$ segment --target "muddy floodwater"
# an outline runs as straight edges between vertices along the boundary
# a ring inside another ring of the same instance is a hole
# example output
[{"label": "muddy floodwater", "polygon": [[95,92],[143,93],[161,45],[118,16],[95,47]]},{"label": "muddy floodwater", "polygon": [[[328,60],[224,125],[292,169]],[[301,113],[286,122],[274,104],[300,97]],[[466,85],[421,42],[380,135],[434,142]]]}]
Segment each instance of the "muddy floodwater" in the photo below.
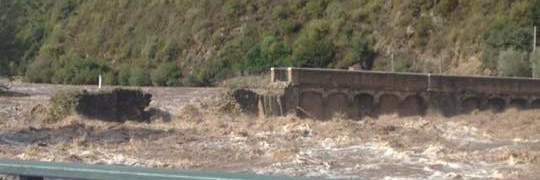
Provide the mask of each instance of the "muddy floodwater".
[{"label": "muddy floodwater", "polygon": [[150,106],[165,114],[157,115],[149,122],[131,122],[121,123],[100,121],[74,116],[55,121],[41,121],[42,111],[46,108],[48,99],[53,92],[66,86],[15,83],[9,85],[14,93],[9,96],[0,96],[0,158],[7,158],[67,162],[101,163],[150,167],[201,170],[309,177],[315,179],[497,179],[537,179],[540,175],[540,110],[520,111],[512,108],[500,113],[483,111],[447,118],[436,115],[405,117],[388,115],[356,121],[337,117],[328,121],[301,119],[294,116],[263,118],[241,114],[222,98],[223,89],[215,88],[142,88],[154,95]]}]

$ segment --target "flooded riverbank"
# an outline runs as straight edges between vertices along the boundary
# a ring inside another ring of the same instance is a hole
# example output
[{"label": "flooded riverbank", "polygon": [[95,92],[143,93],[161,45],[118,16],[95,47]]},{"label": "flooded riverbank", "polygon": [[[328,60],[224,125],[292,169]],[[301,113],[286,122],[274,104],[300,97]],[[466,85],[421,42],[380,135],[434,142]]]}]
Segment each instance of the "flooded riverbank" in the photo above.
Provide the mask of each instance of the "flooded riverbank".
[{"label": "flooded riverbank", "polygon": [[153,93],[156,98],[149,106],[171,113],[171,119],[155,119],[151,122],[135,122],[119,123],[85,119],[77,116],[71,116],[55,122],[39,122],[39,108],[47,105],[48,89],[53,91],[56,87],[48,85],[21,85],[12,88],[28,96],[0,97],[0,157],[35,160],[113,164],[164,168],[187,169],[310,177],[317,179],[535,179],[540,173],[539,159],[540,151],[540,110],[520,111],[512,108],[500,113],[484,111],[447,118],[435,115],[407,117],[388,115],[356,121],[337,117],[327,121],[303,119],[293,116],[266,118],[243,115],[221,99],[221,91],[214,89],[151,88],[145,90]]}]

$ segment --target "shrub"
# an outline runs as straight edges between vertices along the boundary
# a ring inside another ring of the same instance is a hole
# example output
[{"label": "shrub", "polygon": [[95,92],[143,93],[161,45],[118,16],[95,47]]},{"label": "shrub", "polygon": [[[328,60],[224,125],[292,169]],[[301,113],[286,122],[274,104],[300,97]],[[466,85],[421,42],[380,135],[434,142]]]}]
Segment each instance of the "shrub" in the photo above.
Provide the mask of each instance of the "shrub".
[{"label": "shrub", "polygon": [[335,54],[335,48],[333,43],[327,36],[329,32],[328,23],[321,21],[316,21],[315,23],[310,25],[307,29],[305,29],[295,41],[292,55],[293,65],[297,66],[308,67],[325,67],[334,60]]},{"label": "shrub", "polygon": [[360,36],[355,36],[352,40],[350,48],[349,47],[350,58],[349,62],[346,65],[348,66],[359,63],[361,65],[362,69],[372,69],[374,58],[375,60],[375,55],[376,55],[370,44],[370,43],[367,39]]},{"label": "shrub", "polygon": [[530,55],[529,59],[530,59],[532,74],[533,77],[540,77],[540,50],[534,50]]},{"label": "shrub", "polygon": [[115,73],[111,71],[112,72],[107,72],[102,75],[102,81],[103,85],[117,85],[117,80],[116,75]]},{"label": "shrub", "polygon": [[145,69],[139,66],[135,65],[123,65],[120,69],[118,73],[118,84],[122,85],[139,86],[143,86],[148,85],[150,84],[150,80],[149,76],[145,70]]},{"label": "shrub", "polygon": [[245,5],[246,3],[239,0],[232,0],[230,1],[226,1],[225,5],[223,6],[224,10],[225,13],[227,17],[232,18],[238,17],[242,15],[246,12],[246,7]]},{"label": "shrub", "polygon": [[539,24],[540,26],[540,0],[534,0],[532,4],[533,4],[532,11],[532,16],[533,24],[538,26]]},{"label": "shrub", "polygon": [[246,59],[247,61],[246,65],[246,69],[250,72],[255,73],[260,73],[266,71],[268,71],[270,67],[281,66],[286,66],[290,65],[288,57],[291,52],[290,48],[286,42],[281,42],[277,40],[274,36],[265,36],[259,43],[248,51]]},{"label": "shrub", "polygon": [[343,2],[337,1],[332,1],[328,6],[325,11],[325,17],[335,20],[335,19],[339,19],[346,16],[345,5],[344,6]]},{"label": "shrub", "polygon": [[174,40],[168,40],[164,47],[161,50],[158,54],[159,54],[158,57],[163,60],[168,61],[174,61],[179,57],[181,52],[181,48],[179,44]]},{"label": "shrub", "polygon": [[288,7],[284,6],[276,6],[278,7],[274,7],[272,11],[272,17],[275,19],[287,19],[292,12]]},{"label": "shrub", "polygon": [[127,65],[123,65],[118,72],[118,79],[117,77],[118,84],[123,85],[129,85],[130,69],[131,68]]},{"label": "shrub", "polygon": [[285,34],[287,35],[299,32],[302,27],[302,23],[295,21],[297,20],[292,19],[288,19],[286,20],[282,20],[278,25],[278,30],[281,34]]},{"label": "shrub", "polygon": [[529,77],[531,74],[531,70],[528,59],[528,55],[526,52],[518,50],[512,49],[508,49],[501,52],[500,53],[497,59],[497,67],[499,71],[499,74],[505,76],[510,76]]},{"label": "shrub", "polygon": [[183,86],[187,86],[192,87],[201,86],[201,82],[197,80],[197,78],[193,75],[189,75],[189,76],[183,79],[182,80],[182,84]]},{"label": "shrub", "polygon": [[103,60],[92,58],[87,58],[85,59],[75,60],[71,60],[69,64],[65,67],[66,71],[66,74],[63,74],[64,78],[64,83],[75,84],[97,84],[99,74],[106,73],[110,70]]},{"label": "shrub", "polygon": [[500,24],[496,25],[489,30],[484,34],[485,46],[484,51],[484,55],[482,61],[487,68],[494,69],[498,62],[499,53],[507,49],[513,49],[517,51],[531,51],[532,46],[531,42],[532,36],[530,28],[521,27],[512,23],[508,24]]},{"label": "shrub", "polygon": [[151,76],[152,84],[155,86],[175,86],[179,84],[178,81],[181,76],[181,70],[177,67],[176,63],[170,62],[172,63],[162,63],[155,69],[151,72]]},{"label": "shrub", "polygon": [[323,15],[327,5],[328,5],[328,2],[325,0],[309,0],[311,1],[307,1],[307,2],[303,9],[303,13],[308,17],[316,18],[320,18]]},{"label": "shrub", "polygon": [[190,78],[188,83],[194,86],[206,86],[215,85],[219,81],[232,76],[232,67],[230,62],[226,60],[219,58],[212,58],[197,68],[194,73],[192,78]]},{"label": "shrub", "polygon": [[61,119],[67,116],[73,112],[77,102],[78,97],[81,93],[85,93],[78,90],[71,89],[69,90],[60,90],[55,92],[51,97],[47,108],[47,112],[49,116],[56,120]]},{"label": "shrub", "polygon": [[413,59],[401,58],[403,59],[399,59],[395,60],[394,65],[394,71],[397,72],[421,72],[421,69],[416,65],[416,61],[418,60]]},{"label": "shrub", "polygon": [[148,38],[145,45],[142,50],[141,55],[141,56],[145,58],[152,59],[156,57],[158,46],[157,38],[155,37],[152,37]]},{"label": "shrub", "polygon": [[25,74],[25,80],[30,82],[39,83],[48,83],[50,82],[50,78],[53,76],[54,72],[52,67],[52,62],[49,60],[45,58],[39,58],[30,64]]},{"label": "shrub", "polygon": [[443,0],[439,1],[435,6],[435,11],[441,15],[446,17],[450,15],[458,6],[459,5],[459,1],[457,0]]},{"label": "shrub", "polygon": [[129,85],[134,86],[145,86],[150,84],[150,79],[147,77],[149,77],[147,73],[143,68],[137,66],[130,68],[130,75],[128,81]]}]

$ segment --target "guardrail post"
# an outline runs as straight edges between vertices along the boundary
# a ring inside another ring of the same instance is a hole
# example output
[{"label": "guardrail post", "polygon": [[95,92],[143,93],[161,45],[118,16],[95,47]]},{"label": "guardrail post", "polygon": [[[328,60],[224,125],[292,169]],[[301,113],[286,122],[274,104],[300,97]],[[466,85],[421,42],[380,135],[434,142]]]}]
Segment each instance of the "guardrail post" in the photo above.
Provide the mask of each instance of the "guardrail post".
[{"label": "guardrail post", "polygon": [[299,79],[299,75],[297,71],[294,68],[290,67],[287,70],[288,77],[287,81],[291,84],[294,85],[298,84]]},{"label": "guardrail post", "polygon": [[19,176],[19,180],[44,180],[44,179],[43,177],[31,176]]}]

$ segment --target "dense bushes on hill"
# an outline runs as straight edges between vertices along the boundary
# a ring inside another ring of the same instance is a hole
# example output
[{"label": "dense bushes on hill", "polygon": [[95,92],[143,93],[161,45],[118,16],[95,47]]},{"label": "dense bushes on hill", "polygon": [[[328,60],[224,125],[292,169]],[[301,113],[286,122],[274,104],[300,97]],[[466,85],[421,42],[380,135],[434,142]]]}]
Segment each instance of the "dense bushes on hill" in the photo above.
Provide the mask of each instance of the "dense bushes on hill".
[{"label": "dense bushes on hill", "polygon": [[304,67],[327,67],[335,58],[335,46],[332,40],[328,38],[329,30],[329,26],[327,22],[323,21],[316,21],[306,28],[299,36],[296,40],[293,47],[292,62],[293,66]]},{"label": "dense bushes on hill", "polygon": [[517,50],[513,49],[508,49],[499,53],[499,55],[497,59],[497,68],[498,68],[501,75],[508,76],[515,76],[526,77],[531,76],[531,67],[529,62],[529,58],[527,52]]},{"label": "dense bushes on hill", "polygon": [[156,86],[175,86],[179,84],[179,80],[181,76],[181,71],[176,65],[176,63],[160,63],[162,64],[158,65],[156,69],[152,70],[151,75],[151,80],[153,85]]},{"label": "dense bushes on hill", "polygon": [[[481,1],[455,0],[419,0],[397,1],[373,0],[263,0],[259,1],[239,0],[117,0],[113,1],[101,0],[90,1],[74,0],[0,0],[0,75],[24,75],[28,81],[36,82],[85,84],[94,83],[96,72],[102,72],[106,84],[139,85],[210,85],[230,77],[262,73],[272,66],[336,67],[345,68],[354,64],[360,64],[367,69],[474,74],[500,74],[499,52],[509,49],[531,53],[531,27],[540,21],[539,0],[503,0]],[[469,66],[475,62],[480,59],[482,66]],[[395,62],[390,61],[394,55]]]},{"label": "dense bushes on hill", "polygon": [[535,50],[530,54],[529,58],[531,65],[531,75],[534,77],[540,77],[540,50]]},{"label": "dense bushes on hill", "polygon": [[262,38],[261,42],[258,43],[249,50],[246,55],[246,60],[247,61],[243,62],[246,70],[251,73],[260,73],[266,71],[271,67],[291,66],[291,63],[289,57],[291,53],[291,49],[286,42],[277,40],[274,36],[266,36]]}]

